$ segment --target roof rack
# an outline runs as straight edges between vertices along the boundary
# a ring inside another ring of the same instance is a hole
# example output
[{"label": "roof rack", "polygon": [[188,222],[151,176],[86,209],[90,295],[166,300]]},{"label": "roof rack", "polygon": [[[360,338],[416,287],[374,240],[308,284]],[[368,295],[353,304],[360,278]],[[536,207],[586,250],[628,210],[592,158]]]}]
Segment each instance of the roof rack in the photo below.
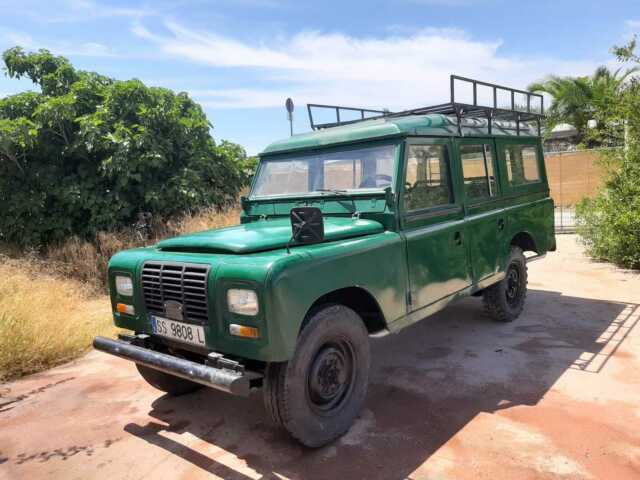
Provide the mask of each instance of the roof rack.
[{"label": "roof rack", "polygon": [[[541,133],[541,120],[544,116],[544,99],[542,95],[455,75],[450,75],[450,102],[436,105],[395,112],[387,110],[377,110],[330,105],[308,104],[307,108],[312,129],[317,130],[355,123],[373,119],[413,115],[440,114],[450,116],[455,116],[460,135],[462,135],[462,123],[465,118],[486,119],[487,123],[488,134],[491,134],[495,121],[505,121],[515,123],[515,127],[501,127],[514,130],[518,136],[521,132],[523,122],[535,122],[539,137]],[[335,113],[336,122],[316,123],[313,116],[313,109],[329,109]],[[341,120],[341,112],[356,112],[360,118]],[[467,92],[456,91],[457,86],[467,87]],[[466,96],[465,101],[460,101],[462,96]]]}]

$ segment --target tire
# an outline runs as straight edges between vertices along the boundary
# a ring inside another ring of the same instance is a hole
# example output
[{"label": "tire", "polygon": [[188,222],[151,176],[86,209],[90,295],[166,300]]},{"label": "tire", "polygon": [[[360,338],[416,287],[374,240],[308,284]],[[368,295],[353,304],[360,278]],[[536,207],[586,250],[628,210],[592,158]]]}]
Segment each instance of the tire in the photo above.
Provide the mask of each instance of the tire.
[{"label": "tire", "polygon": [[172,396],[178,396],[193,392],[198,389],[203,388],[203,385],[178,377],[141,365],[136,364],[136,367],[144,380],[152,386]]},{"label": "tire", "polygon": [[502,322],[510,322],[515,320],[519,316],[523,309],[526,297],[528,280],[526,259],[521,248],[512,246],[505,273],[505,278],[499,282],[485,289],[483,297],[486,312],[492,319]]},{"label": "tire", "polygon": [[276,424],[283,426],[296,440],[308,447],[320,447],[338,438],[348,430],[361,410],[367,392],[370,355],[368,333],[359,315],[349,308],[341,305],[331,305],[318,310],[311,315],[300,333],[294,354],[290,361],[281,363],[272,363],[267,366],[263,388],[263,396],[266,409]]}]

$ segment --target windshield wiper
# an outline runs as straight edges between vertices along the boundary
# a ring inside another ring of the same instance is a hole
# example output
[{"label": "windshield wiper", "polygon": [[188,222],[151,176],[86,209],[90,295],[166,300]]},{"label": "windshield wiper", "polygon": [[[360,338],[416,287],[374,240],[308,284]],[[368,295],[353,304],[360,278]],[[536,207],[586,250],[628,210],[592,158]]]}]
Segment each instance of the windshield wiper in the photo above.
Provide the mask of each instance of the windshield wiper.
[{"label": "windshield wiper", "polygon": [[332,193],[336,195],[339,195],[348,193],[347,190],[337,189],[329,189],[321,188],[319,189],[314,189],[313,192],[330,193]]}]

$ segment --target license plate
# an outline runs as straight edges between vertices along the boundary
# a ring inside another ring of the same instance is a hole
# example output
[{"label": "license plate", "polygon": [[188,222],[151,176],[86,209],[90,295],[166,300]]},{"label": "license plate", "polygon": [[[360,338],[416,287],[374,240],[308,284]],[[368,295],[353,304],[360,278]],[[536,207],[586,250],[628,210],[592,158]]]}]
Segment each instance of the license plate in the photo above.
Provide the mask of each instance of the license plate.
[{"label": "license plate", "polygon": [[203,327],[176,321],[165,318],[151,315],[150,317],[152,330],[154,334],[180,341],[200,346],[205,346],[205,337]]}]

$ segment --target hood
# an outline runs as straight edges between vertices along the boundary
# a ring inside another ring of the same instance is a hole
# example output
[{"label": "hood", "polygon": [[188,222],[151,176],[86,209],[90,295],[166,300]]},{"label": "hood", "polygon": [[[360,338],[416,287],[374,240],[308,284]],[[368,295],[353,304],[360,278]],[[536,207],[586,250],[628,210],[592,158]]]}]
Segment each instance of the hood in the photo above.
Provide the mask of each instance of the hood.
[{"label": "hood", "polygon": [[[256,252],[281,248],[285,247],[291,238],[291,225],[288,217],[269,220],[257,221],[223,229],[210,230],[163,240],[158,243],[155,247],[169,251],[185,251],[215,253],[230,253],[239,254]],[[378,221],[364,219],[356,219],[345,217],[324,217],[325,242],[382,232],[384,228]]]}]

